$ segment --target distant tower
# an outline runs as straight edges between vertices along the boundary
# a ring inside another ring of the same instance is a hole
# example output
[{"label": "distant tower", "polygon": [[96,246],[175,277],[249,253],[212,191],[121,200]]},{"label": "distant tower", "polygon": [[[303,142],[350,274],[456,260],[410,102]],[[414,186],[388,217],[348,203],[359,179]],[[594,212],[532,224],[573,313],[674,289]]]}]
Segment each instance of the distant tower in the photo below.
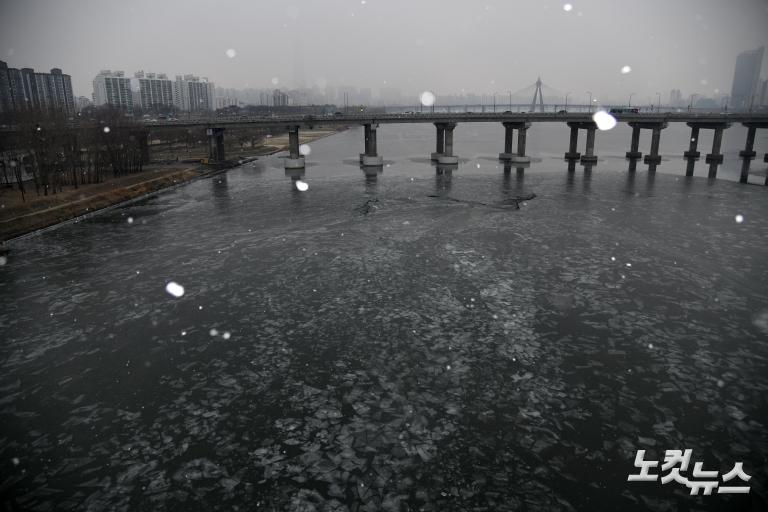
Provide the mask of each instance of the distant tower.
[{"label": "distant tower", "polygon": [[743,52],[737,56],[731,93],[731,105],[736,109],[747,109],[753,107],[755,103],[755,96],[758,91],[760,73],[764,51],[764,47],[760,47],[754,50]]},{"label": "distant tower", "polygon": [[533,98],[531,106],[531,112],[535,112],[537,94],[539,98],[539,102],[540,112],[544,112],[543,97],[541,86],[542,86],[542,82],[538,76],[536,83],[535,82],[536,87]]}]

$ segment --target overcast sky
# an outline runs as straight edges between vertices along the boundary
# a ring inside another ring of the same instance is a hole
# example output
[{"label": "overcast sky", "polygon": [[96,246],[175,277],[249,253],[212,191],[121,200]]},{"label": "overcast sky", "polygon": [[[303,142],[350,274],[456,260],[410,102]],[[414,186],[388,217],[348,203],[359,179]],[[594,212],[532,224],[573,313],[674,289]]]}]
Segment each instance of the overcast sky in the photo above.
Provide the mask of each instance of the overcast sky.
[{"label": "overcast sky", "polygon": [[[101,69],[119,69],[131,76],[137,70],[206,76],[222,87],[271,87],[275,77],[281,87],[293,87],[303,78],[306,85],[350,85],[360,87],[400,87],[405,94],[433,90],[436,94],[466,91],[485,93],[516,91],[534,82],[540,74],[544,83],[577,99],[589,90],[602,99],[625,98],[634,91],[636,102],[654,101],[657,90],[665,102],[671,88],[707,95],[730,91],[737,53],[768,44],[768,0],[571,0],[572,10],[564,10],[565,1],[513,0],[500,1],[462,0],[128,0],[119,2],[110,0],[0,0],[0,58],[13,67],[30,67],[45,71],[58,66],[71,75],[76,95],[92,96],[92,78]],[[621,74],[624,65],[631,66],[631,73]],[[768,66],[764,60],[762,76],[768,75]],[[229,49],[235,50],[234,59],[226,56]]]}]

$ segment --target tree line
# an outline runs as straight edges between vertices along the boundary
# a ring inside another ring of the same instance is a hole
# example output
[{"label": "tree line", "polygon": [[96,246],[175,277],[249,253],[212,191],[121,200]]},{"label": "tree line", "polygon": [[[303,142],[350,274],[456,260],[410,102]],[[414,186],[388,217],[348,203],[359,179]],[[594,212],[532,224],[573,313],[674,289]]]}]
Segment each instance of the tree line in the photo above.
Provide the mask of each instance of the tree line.
[{"label": "tree line", "polygon": [[45,115],[38,113],[17,114],[12,131],[4,130],[0,136],[0,179],[5,190],[17,188],[25,201],[32,188],[37,195],[57,194],[65,187],[77,188],[83,184],[101,183],[110,177],[117,177],[142,171],[143,163],[140,137],[147,137],[140,125],[119,111],[107,108],[96,111],[93,118],[84,127],[62,114],[52,113]]}]

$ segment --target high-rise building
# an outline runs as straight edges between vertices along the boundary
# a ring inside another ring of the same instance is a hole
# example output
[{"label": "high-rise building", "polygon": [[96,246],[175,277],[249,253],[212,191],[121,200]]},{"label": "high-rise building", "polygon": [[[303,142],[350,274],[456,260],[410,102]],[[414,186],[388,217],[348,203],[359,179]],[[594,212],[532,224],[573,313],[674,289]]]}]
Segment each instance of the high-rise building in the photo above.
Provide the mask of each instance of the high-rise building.
[{"label": "high-rise building", "polygon": [[750,108],[755,105],[757,91],[764,51],[764,46],[757,49],[743,52],[737,57],[731,94],[731,105],[733,109],[745,109]]},{"label": "high-rise building", "polygon": [[55,68],[49,73],[37,73],[31,68],[9,68],[5,62],[0,61],[0,112],[5,112],[31,110],[57,110],[70,113],[74,112],[74,101],[70,76],[62,73],[61,69]]},{"label": "high-rise building", "polygon": [[103,70],[93,79],[94,95],[94,103],[96,106],[109,105],[128,112],[132,112],[133,108],[133,98],[131,92],[130,79],[125,76],[123,71],[117,71]]},{"label": "high-rise building", "polygon": [[142,70],[134,74],[139,83],[139,89],[140,105],[145,109],[161,107],[170,107],[174,105],[173,82],[168,78],[166,74],[144,73]]},{"label": "high-rise building", "polygon": [[215,110],[215,87],[212,81],[210,83],[206,77],[199,77],[188,74],[186,75],[177,75],[173,85],[173,101],[175,106],[180,110],[192,112],[201,112]]},{"label": "high-rise building", "polygon": [[40,109],[40,102],[37,87],[35,73],[32,68],[23,68],[20,70],[21,74],[21,84],[22,92],[27,103],[26,109]]},{"label": "high-rise building", "polygon": [[768,105],[768,79],[761,81],[759,91],[759,105],[764,107]]},{"label": "high-rise building", "polygon": [[72,79],[69,75],[65,75],[59,68],[53,68],[50,73],[36,73],[41,76],[47,85],[43,88],[46,99],[45,107],[50,109],[61,110],[71,113],[75,111],[75,98],[72,92]]},{"label": "high-rise building", "polygon": [[272,104],[274,106],[287,106],[289,103],[289,96],[278,89],[274,89],[272,96],[273,97]]},{"label": "high-rise building", "polygon": [[683,98],[682,93],[680,89],[672,89],[670,92],[669,105],[675,107],[679,107],[683,105]]},{"label": "high-rise building", "polygon": [[9,112],[15,110],[14,94],[13,89],[13,84],[8,66],[4,61],[0,61],[0,113]]}]

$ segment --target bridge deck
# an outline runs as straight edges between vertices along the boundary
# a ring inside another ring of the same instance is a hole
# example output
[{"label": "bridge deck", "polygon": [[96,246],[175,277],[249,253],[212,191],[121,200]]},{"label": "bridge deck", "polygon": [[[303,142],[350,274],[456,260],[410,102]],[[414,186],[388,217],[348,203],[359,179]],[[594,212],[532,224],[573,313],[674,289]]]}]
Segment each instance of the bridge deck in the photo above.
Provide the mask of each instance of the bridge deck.
[{"label": "bridge deck", "polygon": [[[224,126],[257,126],[272,127],[294,125],[307,128],[318,125],[343,125],[375,123],[384,124],[409,123],[462,122],[592,122],[592,113],[568,113],[564,114],[550,113],[417,113],[415,114],[360,114],[337,116],[290,116],[247,118],[219,118],[150,123],[145,126],[153,128],[164,127],[187,127],[207,125]],[[620,122],[710,122],[714,123],[731,122],[751,122],[763,124],[768,128],[768,114],[731,113],[699,114],[661,112],[663,113],[611,114]]]},{"label": "bridge deck", "polygon": [[[312,116],[300,115],[269,117],[234,118],[222,117],[144,123],[139,125],[150,130],[163,129],[201,127],[275,127],[298,126],[302,129],[320,125],[361,125],[369,123],[389,124],[404,123],[421,123],[452,122],[456,123],[473,122],[562,122],[592,122],[592,113],[568,113],[564,114],[552,113],[471,113],[430,113],[396,114],[379,113],[347,114],[340,116]],[[632,113],[612,114],[619,122],[668,123],[672,122],[729,123],[753,123],[760,128],[768,128],[768,114],[736,113],[693,113],[661,112],[659,113]],[[17,127],[7,125],[0,128],[1,132],[15,132]],[[88,128],[93,125],[73,123],[69,128]]]}]

